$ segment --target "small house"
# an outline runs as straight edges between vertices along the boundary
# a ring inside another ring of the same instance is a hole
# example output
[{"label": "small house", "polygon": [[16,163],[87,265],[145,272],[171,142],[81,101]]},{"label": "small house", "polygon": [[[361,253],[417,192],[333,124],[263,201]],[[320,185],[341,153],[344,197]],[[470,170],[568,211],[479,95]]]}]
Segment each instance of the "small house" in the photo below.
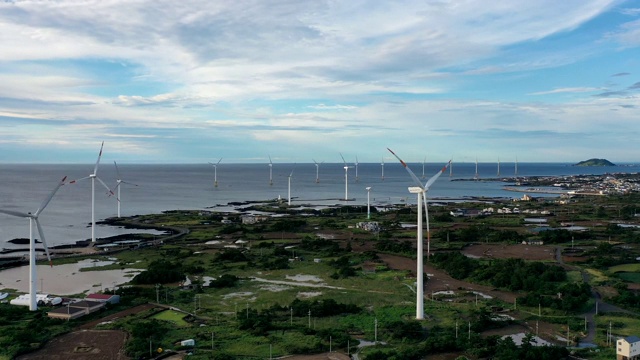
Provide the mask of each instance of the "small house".
[{"label": "small house", "polygon": [[640,359],[640,338],[636,336],[628,336],[628,337],[617,339],[617,349],[616,353],[617,355],[616,360],[636,360]]}]

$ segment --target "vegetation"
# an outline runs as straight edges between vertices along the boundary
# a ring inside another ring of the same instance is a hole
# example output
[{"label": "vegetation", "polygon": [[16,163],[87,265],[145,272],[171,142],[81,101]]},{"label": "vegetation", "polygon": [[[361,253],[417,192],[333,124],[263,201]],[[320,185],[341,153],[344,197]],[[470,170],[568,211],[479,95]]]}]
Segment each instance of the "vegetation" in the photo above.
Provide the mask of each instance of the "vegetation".
[{"label": "vegetation", "polygon": [[[125,352],[134,359],[149,356],[149,347],[180,350],[179,340],[196,339],[194,359],[264,358],[303,353],[353,350],[358,339],[385,341],[361,350],[361,359],[420,359],[429,354],[452,352],[469,359],[564,359],[569,355],[564,347],[535,347],[529,334],[522,346],[516,346],[511,339],[489,335],[487,331],[511,325],[532,326],[532,321],[544,322],[550,334],[565,335],[568,326],[572,333],[583,327],[582,313],[595,305],[590,291],[600,291],[603,301],[613,303],[627,310],[640,311],[640,298],[628,286],[639,281],[636,257],[640,256],[640,229],[620,227],[613,221],[633,219],[640,196],[632,195],[578,199],[562,205],[553,200],[515,204],[504,202],[490,205],[548,212],[549,231],[532,232],[524,224],[524,214],[479,215],[475,217],[453,217],[449,212],[459,207],[482,209],[488,204],[444,204],[432,210],[431,264],[470,286],[425,302],[426,321],[415,321],[415,230],[402,229],[399,223],[415,221],[415,209],[404,206],[371,215],[381,228],[375,234],[351,226],[366,218],[366,208],[345,206],[321,210],[295,211],[279,203],[260,204],[255,210],[290,215],[252,224],[242,224],[238,214],[219,214],[203,211],[179,211],[136,217],[135,221],[159,228],[189,228],[189,233],[162,245],[112,254],[118,262],[98,270],[138,267],[145,270],[118,291],[123,303],[83,319],[64,322],[47,319],[43,312],[31,313],[22,308],[0,305],[0,355],[10,358],[42,346],[48,339],[105,314],[158,300],[183,312],[153,310],[139,313],[100,326],[104,328],[126,330],[130,335]],[[505,259],[486,257],[475,259],[462,254],[471,243],[493,245],[498,249],[538,240],[563,250],[566,262],[560,267],[551,257],[541,261],[527,261],[516,256]],[[640,324],[635,316],[618,317],[598,314],[596,344],[603,345],[609,320],[616,335],[639,335]],[[472,301],[465,290],[479,284],[517,296],[517,305],[497,298]],[[562,227],[563,222],[588,226],[588,232],[573,232]],[[601,353],[575,350],[582,358],[601,359]],[[214,239],[240,248],[204,245]],[[411,266],[392,265],[387,258],[406,260]],[[192,287],[178,286],[189,277]],[[240,239],[250,241],[243,245],[235,242]]]}]

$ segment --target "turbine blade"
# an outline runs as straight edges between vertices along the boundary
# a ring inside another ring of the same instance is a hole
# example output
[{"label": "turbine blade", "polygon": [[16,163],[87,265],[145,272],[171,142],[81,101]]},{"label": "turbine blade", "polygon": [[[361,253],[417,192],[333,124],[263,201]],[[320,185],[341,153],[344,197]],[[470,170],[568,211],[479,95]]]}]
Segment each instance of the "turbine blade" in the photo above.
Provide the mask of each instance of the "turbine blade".
[{"label": "turbine blade", "polygon": [[220,158],[218,162],[217,161],[216,165],[220,163],[222,160],[222,158]]},{"label": "turbine blade", "polygon": [[72,180],[68,182],[70,184],[74,184],[79,181],[85,180],[90,178],[90,176],[88,176],[81,178]]},{"label": "turbine blade", "polygon": [[424,189],[424,188],[420,180],[419,179],[412,171],[402,159],[391,150],[392,149],[387,148],[389,152],[391,152],[400,162],[409,173],[412,178],[417,185],[421,188]]},{"label": "turbine blade", "polygon": [[51,192],[48,197],[44,200],[40,206],[34,214],[34,217],[37,217],[41,213],[51,200],[60,187],[65,183],[67,176],[64,176],[61,180]]},{"label": "turbine blade", "polygon": [[316,159],[312,159],[315,164],[317,165],[318,163],[314,160]]},{"label": "turbine blade", "polygon": [[272,160],[270,156],[271,155],[268,155],[269,159],[269,164],[272,164]]},{"label": "turbine blade", "polygon": [[430,178],[427,182],[424,187],[427,191],[429,188],[446,170],[451,163],[451,159],[439,172]]},{"label": "turbine blade", "polygon": [[47,243],[45,238],[44,233],[37,217],[34,219],[40,236],[41,241],[42,241],[45,252],[50,265],[52,268],[52,262]]},{"label": "turbine blade", "polygon": [[96,175],[95,179],[97,179],[106,189],[109,196],[115,195],[113,191],[98,177]]},{"label": "turbine blade", "polygon": [[27,218],[33,217],[32,216],[32,215],[27,213],[19,212],[17,211],[0,209],[0,213],[2,213],[18,217]]},{"label": "turbine blade", "polygon": [[140,186],[137,184],[126,181],[122,181],[120,182],[128,185],[136,186]]},{"label": "turbine blade", "polygon": [[97,173],[98,167],[102,154],[104,142],[104,140],[101,145],[101,148],[94,168],[93,175],[96,175]]},{"label": "turbine blade", "polygon": [[358,158],[356,154],[355,160],[355,164],[358,165]]},{"label": "turbine blade", "polygon": [[116,169],[117,179],[120,180],[121,178],[121,177],[118,166],[117,165],[116,161],[114,161],[115,169]]}]

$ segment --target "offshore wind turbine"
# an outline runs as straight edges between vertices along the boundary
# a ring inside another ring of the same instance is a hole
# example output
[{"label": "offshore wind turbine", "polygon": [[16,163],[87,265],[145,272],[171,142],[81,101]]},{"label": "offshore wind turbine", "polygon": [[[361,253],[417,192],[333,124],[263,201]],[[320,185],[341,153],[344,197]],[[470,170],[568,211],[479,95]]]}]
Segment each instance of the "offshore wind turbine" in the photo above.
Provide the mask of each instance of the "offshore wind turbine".
[{"label": "offshore wind turbine", "polygon": [[214,164],[210,162],[208,163],[214,167],[214,187],[218,187],[217,174],[217,167],[220,163],[222,159],[221,157],[218,162]]},{"label": "offshore wind turbine", "polygon": [[438,173],[433,176],[423,185],[419,178],[415,175],[403,160],[395,154],[389,147],[388,149],[400,162],[418,186],[409,187],[409,192],[417,194],[417,264],[416,315],[416,319],[420,320],[424,319],[424,283],[423,274],[424,270],[423,259],[422,204],[424,202],[427,230],[427,254],[429,257],[430,251],[430,234],[428,210],[426,195],[430,187],[446,170],[451,161],[441,169]]},{"label": "offshore wind turbine", "polygon": [[517,155],[515,161],[514,175],[517,176],[518,174],[518,162]]},{"label": "offshore wind turbine", "polygon": [[291,178],[294,170],[292,170],[288,177],[288,204],[290,207],[291,203]]},{"label": "offshore wind turbine", "polygon": [[94,168],[93,173],[86,177],[68,182],[72,184],[85,179],[91,179],[92,192],[91,195],[91,235],[92,243],[95,243],[96,239],[95,238],[95,182],[96,180],[106,188],[108,196],[114,195],[113,191],[97,176],[97,172],[103,149],[104,140],[101,145],[101,148]]},{"label": "offshore wind turbine", "polygon": [[497,169],[497,175],[499,178],[500,174],[500,159],[498,156]]},{"label": "offshore wind turbine", "polygon": [[272,174],[272,168],[273,164],[271,159],[270,156],[271,155],[267,155],[269,156],[269,165],[268,163],[269,169],[269,185],[273,185]]},{"label": "offshore wind turbine", "polygon": [[474,180],[478,180],[479,179],[478,166],[478,161],[476,156],[475,167],[475,171]]},{"label": "offshore wind turbine", "polygon": [[426,157],[425,157],[422,163],[422,177],[420,178],[425,179],[425,169]]},{"label": "offshore wind turbine", "polygon": [[453,158],[452,156],[449,164],[450,165],[449,168],[449,180],[453,179],[452,178],[452,167],[453,169],[452,162],[452,158]]},{"label": "offshore wind turbine", "polygon": [[114,161],[117,177],[116,183],[117,195],[117,217],[120,218],[121,216],[121,211],[120,213],[121,205],[121,186],[122,184],[126,184],[134,186],[139,186],[136,184],[132,183],[124,181],[123,181],[121,176],[116,162]]},{"label": "offshore wind turbine", "polygon": [[344,164],[345,174],[345,196],[344,200],[347,201],[349,200],[348,195],[348,169],[352,167],[348,166],[342,154],[340,152],[340,155],[342,159]]},{"label": "offshore wind turbine", "polygon": [[384,156],[382,157],[381,166],[381,180],[384,181]]},{"label": "offshore wind turbine", "polygon": [[51,266],[51,259],[49,251],[41,225],[38,219],[39,216],[51,200],[60,187],[64,184],[67,177],[65,176],[50,193],[37,210],[33,213],[24,213],[16,211],[0,209],[0,213],[3,213],[14,216],[29,219],[29,292],[30,296],[29,311],[37,311],[37,296],[36,298],[37,288],[36,258],[35,253],[35,240],[33,236],[33,223],[35,223],[47,257]]},{"label": "offshore wind turbine", "polygon": [[367,187],[365,188],[367,191],[367,219],[370,219],[370,189],[371,191],[372,187]]},{"label": "offshore wind turbine", "polygon": [[313,160],[316,167],[316,178],[315,182],[318,183],[320,182],[319,177],[319,168],[322,163],[324,163],[325,162],[321,162],[319,163],[314,160],[316,159],[311,159]]},{"label": "offshore wind turbine", "polygon": [[355,181],[356,183],[359,182],[358,171],[358,159],[356,154],[355,161]]}]

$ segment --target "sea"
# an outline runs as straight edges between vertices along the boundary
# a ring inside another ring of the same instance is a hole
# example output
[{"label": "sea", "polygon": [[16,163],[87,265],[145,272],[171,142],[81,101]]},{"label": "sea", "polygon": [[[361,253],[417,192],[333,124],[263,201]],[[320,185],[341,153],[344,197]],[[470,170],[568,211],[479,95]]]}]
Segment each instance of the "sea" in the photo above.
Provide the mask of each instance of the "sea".
[{"label": "sea", "polygon": [[[269,183],[269,164],[227,164],[223,162],[217,166],[217,171],[209,164],[117,164],[122,179],[120,201],[122,216],[159,213],[169,210],[199,210],[236,211],[231,202],[264,201],[279,198],[287,202],[290,176],[292,205],[306,206],[363,205],[367,203],[367,187],[371,187],[370,200],[372,206],[402,203],[415,204],[416,196],[408,192],[408,187],[414,185],[409,175],[399,162],[379,163],[361,163],[356,167],[348,168],[346,187],[344,163],[323,163],[317,169],[314,163],[296,164],[274,163],[272,169],[273,185]],[[34,213],[60,179],[66,175],[68,180],[86,178],[93,170],[94,164],[0,164],[0,209]],[[39,218],[49,246],[64,245],[91,238],[91,181],[87,179],[63,185]],[[428,195],[429,200],[462,201],[481,198],[509,198],[522,197],[521,193],[504,190],[510,183],[495,180],[504,177],[515,177],[515,163],[501,163],[498,177],[498,163],[478,163],[478,181],[472,181],[476,173],[476,164],[471,162],[452,164],[451,176],[448,170],[431,186]],[[614,167],[578,167],[563,163],[517,163],[517,176],[601,175],[607,173],[640,173],[640,164],[625,164]],[[28,220],[0,213],[0,248],[10,249],[25,246],[8,243],[12,239],[29,237]],[[96,181],[95,200],[95,221],[117,216],[117,197],[109,195],[100,183]],[[115,189],[117,174],[113,164],[102,163],[97,174],[111,189]],[[96,227],[96,237],[100,238],[129,233],[133,230],[101,225]],[[445,164],[425,163],[423,182],[438,172]],[[419,178],[423,178],[423,163],[410,163],[409,166]],[[536,196],[559,196],[556,194],[536,194]],[[213,185],[216,176],[218,187]],[[348,201],[344,201],[346,189]],[[39,237],[34,228],[34,237]]]}]

